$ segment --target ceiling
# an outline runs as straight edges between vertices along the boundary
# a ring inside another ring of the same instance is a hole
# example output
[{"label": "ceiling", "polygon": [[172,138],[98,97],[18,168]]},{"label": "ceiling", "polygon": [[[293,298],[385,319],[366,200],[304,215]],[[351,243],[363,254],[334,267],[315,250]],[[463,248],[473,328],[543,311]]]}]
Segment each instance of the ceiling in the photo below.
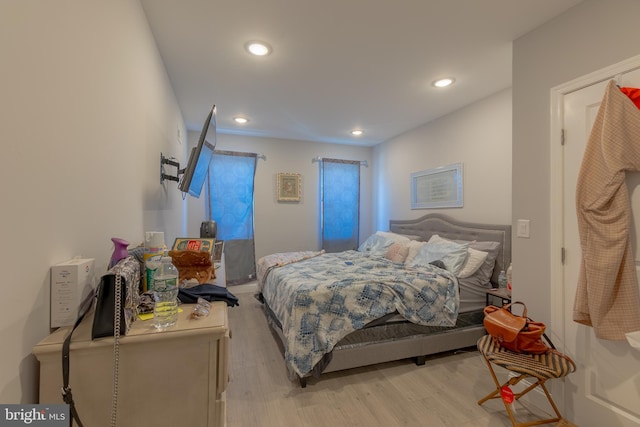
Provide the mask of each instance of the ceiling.
[{"label": "ceiling", "polygon": [[[217,105],[218,132],[244,135],[370,146],[385,141],[510,86],[512,77],[512,41],[577,4],[580,0],[274,0],[141,0],[188,129],[199,131],[213,103]],[[249,40],[261,40],[271,45],[273,52],[265,57],[252,57],[243,47]],[[430,84],[439,77],[455,77],[455,84],[442,90]],[[239,114],[251,120],[241,127],[231,119]],[[357,127],[365,133],[355,138],[349,132]]]}]

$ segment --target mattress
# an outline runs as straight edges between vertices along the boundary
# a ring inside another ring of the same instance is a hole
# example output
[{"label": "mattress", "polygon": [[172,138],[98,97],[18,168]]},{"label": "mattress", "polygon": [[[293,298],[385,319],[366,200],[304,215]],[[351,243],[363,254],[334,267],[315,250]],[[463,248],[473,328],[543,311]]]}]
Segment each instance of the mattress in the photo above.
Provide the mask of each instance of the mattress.
[{"label": "mattress", "polygon": [[[426,336],[432,336],[440,334],[449,334],[468,329],[476,328],[483,324],[484,314],[483,309],[467,311],[458,315],[456,325],[452,327],[418,325],[408,321],[396,313],[389,314],[371,322],[361,329],[352,332],[340,340],[334,347],[332,351],[326,354],[318,361],[309,374],[315,377],[319,377],[332,360],[334,352],[339,352],[360,347],[365,347],[372,344],[391,343],[415,339]],[[283,353],[285,344],[281,324],[269,306],[263,300],[266,317],[271,328],[275,330],[281,342]],[[292,380],[297,379],[290,370],[289,375]]]},{"label": "mattress", "polygon": [[396,311],[415,324],[452,327],[456,324],[459,298],[456,277],[449,271],[428,265],[420,269],[408,269],[387,259],[356,251],[348,251],[339,253],[329,253],[280,266],[269,272],[262,288],[264,298],[279,321],[286,340],[286,350],[285,359],[289,368],[300,376],[307,375],[324,353],[330,352],[343,337],[379,318]]}]

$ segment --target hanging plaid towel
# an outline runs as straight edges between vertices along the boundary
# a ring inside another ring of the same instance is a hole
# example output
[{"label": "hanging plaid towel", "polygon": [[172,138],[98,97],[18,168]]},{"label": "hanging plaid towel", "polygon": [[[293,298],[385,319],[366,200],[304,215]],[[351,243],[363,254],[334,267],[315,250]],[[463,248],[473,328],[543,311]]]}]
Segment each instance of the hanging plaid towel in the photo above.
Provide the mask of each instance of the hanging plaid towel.
[{"label": "hanging plaid towel", "polygon": [[629,237],[629,228],[631,208],[625,178],[625,171],[640,171],[640,110],[611,80],[608,85],[597,115],[587,144],[578,178],[576,193],[576,204],[582,256],[573,316],[574,321],[593,327],[597,338],[612,340],[624,340],[626,333],[640,330],[640,301],[634,259]]}]

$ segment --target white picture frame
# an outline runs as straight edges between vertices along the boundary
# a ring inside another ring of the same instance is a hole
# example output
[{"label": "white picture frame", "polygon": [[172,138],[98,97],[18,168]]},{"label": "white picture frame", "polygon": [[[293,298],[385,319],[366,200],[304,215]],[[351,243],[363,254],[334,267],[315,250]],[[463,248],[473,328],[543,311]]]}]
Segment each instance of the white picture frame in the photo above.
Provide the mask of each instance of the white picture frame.
[{"label": "white picture frame", "polygon": [[463,167],[462,162],[411,173],[410,179],[411,209],[455,208],[463,207]]}]

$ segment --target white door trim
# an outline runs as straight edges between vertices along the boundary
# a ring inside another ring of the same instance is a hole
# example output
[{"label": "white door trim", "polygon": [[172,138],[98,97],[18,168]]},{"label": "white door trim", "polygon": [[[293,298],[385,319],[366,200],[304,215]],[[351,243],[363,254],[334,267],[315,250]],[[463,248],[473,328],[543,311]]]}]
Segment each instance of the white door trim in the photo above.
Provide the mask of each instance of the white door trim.
[{"label": "white door trim", "polygon": [[[565,288],[563,265],[561,259],[561,252],[564,245],[563,238],[564,230],[563,215],[564,211],[563,198],[563,158],[562,135],[564,120],[564,96],[570,93],[603,81],[614,79],[619,79],[618,75],[640,68],[640,55],[638,55],[576,79],[551,88],[550,126],[550,253],[551,287],[550,291],[551,323],[552,339],[561,352],[565,347],[565,322],[569,321],[572,314],[565,312],[564,292]],[[564,390],[560,391],[561,400],[564,404]],[[624,81],[618,81],[618,84],[623,85]]]}]

